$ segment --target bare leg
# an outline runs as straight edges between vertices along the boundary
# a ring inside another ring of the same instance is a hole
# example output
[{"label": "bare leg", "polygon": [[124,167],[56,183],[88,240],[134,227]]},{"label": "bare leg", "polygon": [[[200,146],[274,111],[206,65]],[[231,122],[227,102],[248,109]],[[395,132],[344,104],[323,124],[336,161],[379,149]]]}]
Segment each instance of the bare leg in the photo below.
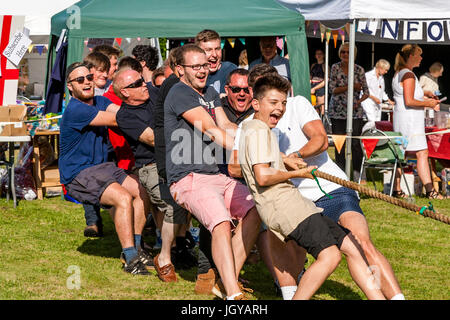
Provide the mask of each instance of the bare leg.
[{"label": "bare leg", "polygon": [[375,266],[379,271],[381,278],[381,290],[386,298],[390,299],[395,295],[402,292],[393,270],[387,259],[376,249],[371,240],[367,222],[363,215],[357,212],[349,211],[341,215],[339,220],[339,224],[350,230],[357,239],[365,255],[370,266]]},{"label": "bare leg", "polygon": [[228,297],[229,296],[241,292],[238,286],[235,268],[235,263],[232,249],[231,238],[231,227],[229,221],[224,221],[215,226],[211,233],[212,235],[211,249],[214,262],[217,268],[226,291]]},{"label": "bare leg", "polygon": [[330,246],[330,247],[323,249],[319,254],[317,258],[306,271],[302,277],[295,294],[292,300],[303,300],[310,299],[332,272],[335,270],[339,263],[341,258],[341,254],[337,246]]},{"label": "bare leg", "polygon": [[132,197],[130,193],[118,183],[112,183],[106,188],[101,197],[100,203],[113,206],[115,207],[114,222],[116,231],[122,248],[134,247],[134,233]]},{"label": "bare leg", "polygon": [[285,243],[275,236],[272,232],[268,231],[269,234],[271,255],[273,263],[274,272],[279,283],[280,287],[291,286],[297,286],[297,280],[298,274],[302,271],[307,252],[302,248],[298,246],[296,242],[291,240]]},{"label": "bare leg", "polygon": [[262,259],[264,263],[268,269],[273,279],[275,280],[277,279],[277,275],[275,272],[272,260],[270,243],[269,236],[270,231],[266,230],[259,233],[256,244],[259,251]]},{"label": "bare leg", "polygon": [[236,279],[238,278],[241,269],[246,260],[248,255],[255,243],[259,232],[261,221],[258,213],[255,207],[251,208],[247,214],[238,225],[236,229],[232,238],[232,247],[235,265]]},{"label": "bare leg", "polygon": [[164,221],[163,221],[161,233],[162,244],[160,253],[158,257],[158,262],[161,267],[171,263],[171,251],[172,245],[175,239],[175,236],[178,232],[181,226],[180,224],[174,224]]},{"label": "bare leg", "polygon": [[146,221],[146,216],[150,209],[150,201],[147,193],[145,189],[139,182],[137,177],[133,175],[130,175],[123,181],[122,186],[125,189],[130,193],[133,198],[134,220],[134,234],[142,234]]},{"label": "bare leg", "polygon": [[416,152],[417,162],[417,168],[418,174],[421,180],[423,185],[425,186],[432,183],[431,179],[431,175],[428,160],[428,151],[427,149],[425,150],[421,150]]},{"label": "bare leg", "polygon": [[345,254],[347,261],[349,271],[352,277],[355,282],[361,289],[365,294],[369,300],[384,300],[386,299],[377,284],[375,278],[369,268],[361,253],[356,246],[356,239],[350,234],[344,238],[341,247],[341,251]]}]

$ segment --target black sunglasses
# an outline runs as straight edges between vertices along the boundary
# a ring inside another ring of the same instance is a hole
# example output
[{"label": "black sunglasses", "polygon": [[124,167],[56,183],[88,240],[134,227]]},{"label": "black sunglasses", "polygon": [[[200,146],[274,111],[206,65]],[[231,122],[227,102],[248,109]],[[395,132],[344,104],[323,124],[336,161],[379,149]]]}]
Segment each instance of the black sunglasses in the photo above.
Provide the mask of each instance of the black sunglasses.
[{"label": "black sunglasses", "polygon": [[142,86],[145,81],[143,78],[141,78],[139,79],[127,86],[122,89],[133,88],[137,88]]},{"label": "black sunglasses", "polygon": [[85,76],[81,76],[68,81],[67,83],[69,83],[75,81],[79,84],[83,84],[85,80],[85,78],[89,81],[93,81],[94,77],[94,75],[93,74],[89,74]]},{"label": "black sunglasses", "polygon": [[249,94],[249,87],[241,87],[233,86],[229,86],[230,90],[234,93],[240,93],[242,89],[247,94]]}]

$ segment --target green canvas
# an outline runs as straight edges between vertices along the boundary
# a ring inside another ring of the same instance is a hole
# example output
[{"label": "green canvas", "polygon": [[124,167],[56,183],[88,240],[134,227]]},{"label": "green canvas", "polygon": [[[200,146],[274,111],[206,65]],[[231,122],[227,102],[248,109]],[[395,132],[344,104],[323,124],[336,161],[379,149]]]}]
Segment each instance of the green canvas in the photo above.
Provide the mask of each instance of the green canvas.
[{"label": "green canvas", "polygon": [[[273,0],[228,0],[224,1],[208,0],[168,0],[164,1],[146,0],[83,0],[75,4],[79,10],[64,10],[52,17],[51,32],[54,37],[58,37],[63,29],[70,26],[68,34],[69,47],[68,56],[68,64],[82,59],[83,46],[85,38],[124,38],[147,37],[192,38],[200,31],[204,29],[214,29],[223,37],[236,37],[274,35],[286,35],[292,76],[294,93],[302,95],[310,99],[309,72],[309,63],[305,30],[305,25],[303,16],[282,6]],[[50,49],[55,50],[53,45]]]}]

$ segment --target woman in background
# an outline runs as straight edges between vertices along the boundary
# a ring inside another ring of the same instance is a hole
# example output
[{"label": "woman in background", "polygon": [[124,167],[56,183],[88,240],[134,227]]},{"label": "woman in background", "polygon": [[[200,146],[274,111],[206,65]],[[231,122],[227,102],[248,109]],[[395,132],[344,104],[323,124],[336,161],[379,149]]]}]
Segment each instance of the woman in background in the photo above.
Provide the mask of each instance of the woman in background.
[{"label": "woman in background", "polygon": [[[440,111],[439,101],[435,95],[430,91],[426,91],[425,94],[430,99],[424,99],[424,92],[420,85],[418,80],[412,70],[420,65],[422,58],[422,50],[417,44],[407,44],[402,47],[401,51],[397,53],[394,68],[396,72],[392,81],[392,85],[395,103],[393,125],[395,131],[400,132],[409,141],[406,150],[407,154],[414,154],[417,160],[417,169],[419,177],[426,190],[426,197],[430,199],[444,199],[444,197],[435,190],[432,183],[428,159],[428,149],[425,134],[425,108],[431,108],[435,111]],[[394,189],[394,196],[401,197],[405,196],[400,187],[400,177],[401,171],[397,170]]]}]

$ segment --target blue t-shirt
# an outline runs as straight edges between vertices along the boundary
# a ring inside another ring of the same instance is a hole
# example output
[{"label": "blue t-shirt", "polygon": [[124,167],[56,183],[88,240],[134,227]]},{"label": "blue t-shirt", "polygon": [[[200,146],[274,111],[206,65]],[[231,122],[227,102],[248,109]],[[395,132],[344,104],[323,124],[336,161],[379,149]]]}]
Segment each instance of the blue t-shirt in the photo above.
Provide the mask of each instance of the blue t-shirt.
[{"label": "blue t-shirt", "polygon": [[225,61],[221,63],[221,65],[220,69],[214,73],[210,73],[207,79],[207,86],[212,86],[217,92],[221,93],[225,93],[225,89],[224,89],[226,82],[227,77],[229,73],[238,68],[237,67],[236,65],[230,62],[226,61]]},{"label": "blue t-shirt", "polygon": [[59,164],[60,180],[62,184],[68,184],[83,170],[90,167],[106,162],[108,158],[108,146],[107,148],[108,137],[107,126],[90,126],[91,121],[96,117],[99,111],[104,111],[112,102],[108,99],[102,96],[95,96],[93,105],[89,105],[79,100],[72,97],[67,106],[62,117],[60,125],[60,145]]},{"label": "blue t-shirt", "polygon": [[[271,59],[270,63],[269,64],[277,69],[278,73],[285,78],[290,81],[291,81],[291,77],[289,60],[285,58],[278,55],[275,55],[275,57]],[[261,57],[250,63],[249,70],[255,66],[255,65],[263,63]]]}]

